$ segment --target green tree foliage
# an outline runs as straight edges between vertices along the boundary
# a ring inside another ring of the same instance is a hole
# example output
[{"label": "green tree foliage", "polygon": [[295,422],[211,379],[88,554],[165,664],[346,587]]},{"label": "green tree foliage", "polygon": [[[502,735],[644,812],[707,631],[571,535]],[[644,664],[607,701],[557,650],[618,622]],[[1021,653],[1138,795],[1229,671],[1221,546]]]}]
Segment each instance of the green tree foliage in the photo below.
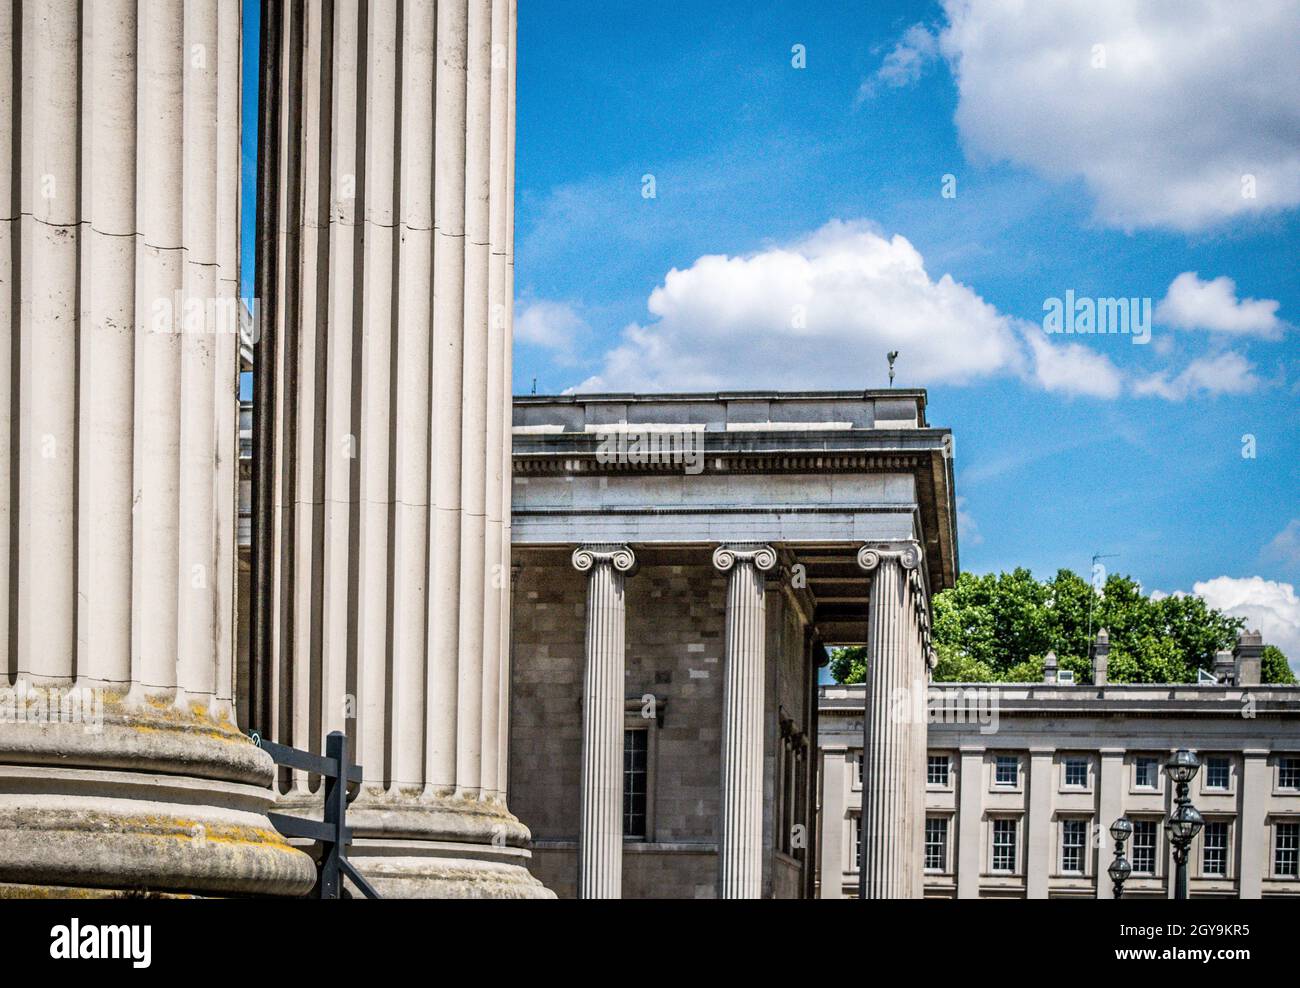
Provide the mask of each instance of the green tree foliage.
[{"label": "green tree foliage", "polygon": [[[1023,567],[1008,573],[977,575],[963,572],[953,588],[936,595],[933,604],[933,639],[938,659],[935,681],[996,682],[1041,682],[1045,654],[1055,651],[1059,668],[1073,670],[1078,683],[1091,683],[1090,634],[1107,627],[1110,639],[1108,675],[1112,682],[1149,683],[1195,682],[1197,668],[1211,669],[1215,651],[1232,648],[1244,622],[1209,608],[1201,598],[1185,596],[1152,600],[1129,576],[1111,575],[1099,592],[1072,570],[1060,570],[1050,580],[1039,581]],[[837,682],[861,682],[865,673],[865,648],[839,648],[832,657],[831,672]],[[1269,645],[1262,666],[1263,682],[1287,683],[1296,681],[1283,654]]]},{"label": "green tree foliage", "polygon": [[1261,665],[1261,678],[1263,682],[1283,684],[1296,684],[1297,680],[1284,653],[1275,646],[1269,645],[1263,650]]}]

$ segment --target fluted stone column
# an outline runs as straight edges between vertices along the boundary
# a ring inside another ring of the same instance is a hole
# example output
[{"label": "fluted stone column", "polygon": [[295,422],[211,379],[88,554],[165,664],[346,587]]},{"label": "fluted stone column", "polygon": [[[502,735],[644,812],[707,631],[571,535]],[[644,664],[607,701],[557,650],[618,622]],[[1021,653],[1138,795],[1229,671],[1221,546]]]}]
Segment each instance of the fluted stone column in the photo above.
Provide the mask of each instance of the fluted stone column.
[{"label": "fluted stone column", "polygon": [[622,848],[625,628],[624,576],[633,571],[636,563],[632,549],[623,545],[594,544],[577,547],[571,559],[576,570],[587,573],[588,582],[583,703],[583,730],[578,867],[578,894],[580,898],[621,898]]},{"label": "fluted stone column", "polygon": [[[284,39],[278,282],[284,291],[277,313],[277,467],[270,731],[275,740],[318,751],[332,729],[352,733],[366,780],[348,815],[357,836],[351,856],[384,895],[394,897],[505,897],[549,895],[527,872],[529,834],[506,805],[509,594],[510,390],[516,13],[514,0],[311,0],[276,5]],[[318,803],[305,777],[295,777],[286,796],[305,807]]]},{"label": "fluted stone column", "polygon": [[862,864],[858,888],[862,898],[919,898],[923,894],[924,788],[926,737],[924,694],[928,678],[929,612],[919,544],[904,542],[866,545],[858,553],[858,564],[872,576],[869,608],[862,821]]},{"label": "fluted stone column", "polygon": [[713,554],[714,567],[728,575],[725,633],[724,702],[722,733],[722,828],[720,844],[718,892],[720,898],[760,898],[762,889],[763,759],[763,719],[766,623],[765,616],[765,573],[776,565],[776,553],[767,545],[720,545]]},{"label": "fluted stone column", "polygon": [[211,893],[305,893],[315,878],[308,856],[289,847],[268,822],[275,765],[237,729],[232,706],[239,252],[240,9],[224,0],[45,0],[0,4],[0,522],[0,879],[0,894],[32,894],[32,886]]}]

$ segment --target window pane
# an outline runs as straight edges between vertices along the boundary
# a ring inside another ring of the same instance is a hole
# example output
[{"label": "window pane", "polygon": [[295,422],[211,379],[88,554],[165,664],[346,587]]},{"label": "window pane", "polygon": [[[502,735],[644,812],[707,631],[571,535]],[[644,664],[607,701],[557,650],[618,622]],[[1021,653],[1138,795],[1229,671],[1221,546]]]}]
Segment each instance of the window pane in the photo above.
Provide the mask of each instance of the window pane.
[{"label": "window pane", "polygon": [[925,843],[925,869],[932,871],[944,871],[946,867],[946,851],[948,819],[940,817],[930,817],[926,820]]},{"label": "window pane", "polygon": [[623,831],[625,837],[642,838],[646,837],[648,731],[644,729],[624,730],[624,778]]},{"label": "window pane", "polygon": [[1158,788],[1158,764],[1156,759],[1148,757],[1141,757],[1136,760],[1136,786],[1146,788]]},{"label": "window pane", "polygon": [[1016,785],[1018,781],[1018,772],[1019,760],[1017,756],[1000,755],[996,756],[995,785]]},{"label": "window pane", "polygon": [[1016,864],[1016,843],[1017,821],[1008,819],[998,819],[993,821],[993,857],[992,870],[1000,872],[1014,872]]},{"label": "window pane", "polygon": [[1139,820],[1134,822],[1132,853],[1132,868],[1134,873],[1150,875],[1155,873],[1157,837],[1158,830],[1156,822],[1151,820]]},{"label": "window pane", "polygon": [[949,768],[948,755],[930,755],[928,759],[928,765],[927,780],[928,784],[944,786],[948,784]]},{"label": "window pane", "polygon": [[1227,822],[1206,822],[1204,831],[1203,844],[1202,871],[1205,876],[1226,876],[1227,848]]},{"label": "window pane", "polygon": [[1065,762],[1065,786],[1086,788],[1088,779],[1088,761],[1083,758],[1067,758]]},{"label": "window pane", "polygon": [[1081,819],[1067,819],[1062,821],[1062,872],[1083,874],[1084,868],[1084,852],[1087,842],[1087,834],[1089,821]]},{"label": "window pane", "polygon": [[1279,767],[1279,788],[1294,789],[1300,788],[1300,758],[1292,757],[1286,757],[1281,759]]},{"label": "window pane", "polygon": [[1212,789],[1221,789],[1225,790],[1229,787],[1230,771],[1230,763],[1228,758],[1221,756],[1212,756],[1207,760],[1206,769],[1206,787]]},{"label": "window pane", "polygon": [[1300,877],[1300,823],[1287,822],[1276,824],[1274,873],[1280,877]]}]

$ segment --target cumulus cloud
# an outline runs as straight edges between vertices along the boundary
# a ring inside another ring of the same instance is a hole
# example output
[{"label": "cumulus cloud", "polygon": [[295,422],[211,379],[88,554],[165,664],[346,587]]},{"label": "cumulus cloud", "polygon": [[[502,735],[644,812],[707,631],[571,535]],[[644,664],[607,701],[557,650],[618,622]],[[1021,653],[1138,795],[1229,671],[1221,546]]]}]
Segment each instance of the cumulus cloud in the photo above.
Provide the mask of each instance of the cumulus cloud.
[{"label": "cumulus cloud", "polygon": [[984,376],[1020,370],[1024,359],[1014,321],[947,274],[932,279],[915,247],[904,236],[885,237],[868,223],[834,221],[789,246],[772,247],[746,256],[706,255],[684,270],[672,269],[649,296],[648,309],[656,319],[648,325],[634,324],[625,329],[622,343],[606,355],[602,371],[579,388],[584,391],[604,389],[686,390],[728,387],[862,387],[883,374],[885,352],[899,350],[899,384],[911,381],[962,383]]},{"label": "cumulus cloud", "polygon": [[967,508],[967,498],[959,494],[956,499],[956,513],[959,537],[963,545],[983,545],[984,539],[974,518]]},{"label": "cumulus cloud", "polygon": [[1159,323],[1176,329],[1193,330],[1198,329],[1276,339],[1281,336],[1285,324],[1277,318],[1278,301],[1269,299],[1237,298],[1235,281],[1223,275],[1207,282],[1200,279],[1197,272],[1188,271],[1178,275],[1171,284],[1166,295],[1155,308],[1155,320]]},{"label": "cumulus cloud", "polygon": [[1262,554],[1264,559],[1278,561],[1290,566],[1300,566],[1300,519],[1292,519],[1265,547]]},{"label": "cumulus cloud", "polygon": [[570,303],[546,300],[538,300],[518,304],[518,311],[514,318],[514,339],[518,342],[535,345],[552,351],[564,362],[572,353],[579,336],[587,330],[587,324]]},{"label": "cumulus cloud", "polygon": [[1180,401],[1200,395],[1239,394],[1252,393],[1262,385],[1261,380],[1255,375],[1253,365],[1241,354],[1231,351],[1194,359],[1179,373],[1171,377],[1168,372],[1159,372],[1137,381],[1133,387],[1134,393],[1141,396],[1155,396],[1171,401]]},{"label": "cumulus cloud", "polygon": [[1205,600],[1208,605],[1231,616],[1245,618],[1250,629],[1260,631],[1266,644],[1275,645],[1286,654],[1293,667],[1300,668],[1300,600],[1292,584],[1266,580],[1257,576],[1238,578],[1222,576],[1194,584],[1193,593]]},{"label": "cumulus cloud", "polygon": [[916,248],[903,236],[886,237],[869,223],[834,221],[794,243],[742,256],[706,255],[684,270],[673,268],[649,297],[648,308],[656,320],[626,326],[621,343],[605,355],[602,369],[574,390],[707,390],[734,387],[862,387],[883,374],[885,352],[899,350],[899,383],[963,383],[1000,374],[1017,375],[1039,388],[1069,396],[1117,397],[1122,377],[1108,358],[1079,344],[1051,344],[1036,325],[1002,314],[970,288],[946,274],[932,278]]},{"label": "cumulus cloud", "polygon": [[1034,358],[1033,377],[1043,389],[1066,394],[1115,399],[1121,392],[1121,375],[1106,356],[1082,344],[1050,344],[1043,335],[1031,331],[1025,334]]},{"label": "cumulus cloud", "polygon": [[[1161,227],[1188,230],[1300,204],[1300,21],[1293,4],[1280,0],[1261,0],[1246,10],[1214,0],[1191,0],[1177,4],[1084,0],[1026,3],[1015,0],[943,0],[947,19],[939,45],[953,72],[960,96],[955,120],[969,152],[1018,163],[1054,179],[1082,178],[1095,197],[1097,218],[1120,228]],[[895,77],[906,80],[912,63],[900,55]]]},{"label": "cumulus cloud", "polygon": [[936,59],[939,53],[938,37],[926,25],[918,23],[909,27],[884,59],[879,69],[860,86],[858,97],[862,100],[874,96],[879,85],[895,88],[903,87],[919,79],[927,64]]}]

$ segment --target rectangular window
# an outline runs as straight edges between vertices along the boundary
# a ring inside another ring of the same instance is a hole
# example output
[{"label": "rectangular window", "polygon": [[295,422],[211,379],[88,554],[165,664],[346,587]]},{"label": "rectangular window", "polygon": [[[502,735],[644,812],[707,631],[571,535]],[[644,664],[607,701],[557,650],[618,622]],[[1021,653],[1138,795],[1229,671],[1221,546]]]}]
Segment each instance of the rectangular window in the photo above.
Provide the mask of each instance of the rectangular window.
[{"label": "rectangular window", "polygon": [[1087,842],[1089,821],[1082,819],[1066,819],[1061,822],[1061,839],[1062,843],[1061,862],[1062,873],[1082,874],[1084,870],[1084,853]]},{"label": "rectangular window", "polygon": [[862,837],[861,818],[859,814],[852,817],[853,822],[852,833],[854,848],[854,871],[860,871],[862,858]]},{"label": "rectangular window", "polygon": [[948,822],[947,817],[927,817],[925,827],[925,853],[924,868],[928,871],[941,872],[946,870]]},{"label": "rectangular window", "polygon": [[1155,758],[1143,756],[1135,759],[1135,785],[1139,788],[1153,789],[1158,788],[1159,770],[1158,763]]},{"label": "rectangular window", "polygon": [[624,777],[623,832],[625,838],[645,838],[647,834],[647,781],[648,759],[648,731],[643,729],[624,731]]},{"label": "rectangular window", "polygon": [[1086,788],[1088,784],[1088,762],[1086,758],[1078,757],[1066,757],[1064,765],[1064,783],[1066,787]]},{"label": "rectangular window", "polygon": [[1019,757],[1015,755],[997,755],[995,766],[995,785],[1002,786],[1016,786],[1018,782]]},{"label": "rectangular window", "polygon": [[1004,818],[993,820],[992,872],[1014,873],[1016,869],[1017,853],[1017,820]]},{"label": "rectangular window", "polygon": [[1220,821],[1210,821],[1205,824],[1203,835],[1202,874],[1208,877],[1224,877],[1227,873],[1228,823]]},{"label": "rectangular window", "polygon": [[947,786],[949,782],[949,759],[947,755],[928,755],[927,784],[937,786]]},{"label": "rectangular window", "polygon": [[1283,757],[1279,763],[1279,788],[1292,790],[1300,789],[1300,757]]},{"label": "rectangular window", "polygon": [[1230,781],[1230,760],[1225,756],[1209,756],[1206,763],[1205,788],[1216,790],[1228,790]]},{"label": "rectangular window", "polygon": [[1274,876],[1279,877],[1300,878],[1300,827],[1299,822],[1283,822],[1276,824],[1274,859]]},{"label": "rectangular window", "polygon": [[864,768],[865,754],[860,751],[855,757],[857,776],[857,782],[859,787],[863,786],[864,774]]},{"label": "rectangular window", "polygon": [[1133,874],[1153,875],[1155,871],[1158,826],[1155,820],[1136,820],[1134,824],[1131,861]]}]

